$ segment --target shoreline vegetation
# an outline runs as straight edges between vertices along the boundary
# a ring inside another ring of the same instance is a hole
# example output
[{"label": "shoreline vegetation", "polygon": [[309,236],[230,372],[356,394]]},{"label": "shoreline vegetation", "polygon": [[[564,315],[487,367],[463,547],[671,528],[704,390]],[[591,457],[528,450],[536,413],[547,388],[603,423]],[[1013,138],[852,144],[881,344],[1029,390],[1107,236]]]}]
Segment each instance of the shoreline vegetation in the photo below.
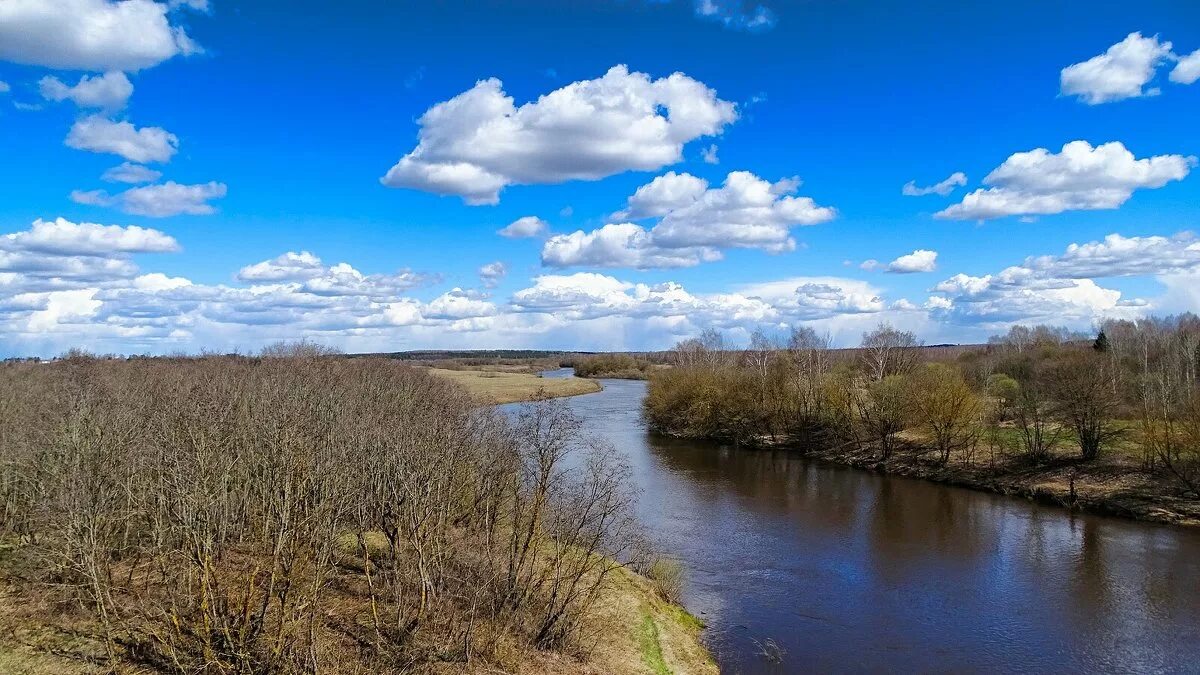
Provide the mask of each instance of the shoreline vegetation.
[{"label": "shoreline vegetation", "polygon": [[1054,328],[1018,326],[980,346],[923,348],[913,335],[884,324],[865,335],[859,349],[831,350],[828,338],[802,327],[781,340],[756,331],[747,349],[731,350],[715,330],[675,346],[671,366],[650,377],[643,413],[652,432],[756,448],[785,449],[828,462],[1024,498],[1090,512],[1182,526],[1200,526],[1200,317],[1189,315],[1105,323],[1094,337]]},{"label": "shoreline vegetation", "polygon": [[120,360],[72,353],[52,363],[8,363],[0,372],[0,671],[30,673],[157,672],[317,672],[716,673],[716,666],[699,640],[701,624],[675,604],[679,576],[653,550],[636,524],[627,462],[611,447],[582,433],[580,423],[558,398],[527,404],[510,420],[449,379],[388,359],[339,359],[312,344],[271,346],[258,357],[218,356]]},{"label": "shoreline vegetation", "polygon": [[616,353],[612,354],[601,354],[577,358],[570,362],[576,376],[584,378],[646,380],[656,371],[669,366],[662,362],[665,354],[655,360],[645,353],[640,355]]}]

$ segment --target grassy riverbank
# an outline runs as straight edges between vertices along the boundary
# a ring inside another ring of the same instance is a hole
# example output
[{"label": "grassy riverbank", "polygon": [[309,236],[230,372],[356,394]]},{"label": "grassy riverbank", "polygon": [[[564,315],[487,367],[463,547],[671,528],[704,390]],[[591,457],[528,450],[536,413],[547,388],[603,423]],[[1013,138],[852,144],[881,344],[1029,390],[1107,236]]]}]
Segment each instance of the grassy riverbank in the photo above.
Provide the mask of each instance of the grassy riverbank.
[{"label": "grassy riverbank", "polygon": [[1043,461],[1032,462],[1018,456],[1002,455],[991,457],[984,454],[969,461],[953,458],[945,463],[934,461],[927,446],[915,437],[884,460],[872,449],[856,448],[844,445],[816,446],[764,438],[750,446],[790,449],[807,457],[891,475],[897,475],[1016,497],[1083,511],[1144,521],[1194,527],[1200,526],[1200,499],[1182,494],[1156,473],[1142,470],[1135,458],[1119,453],[1098,462],[1081,462],[1069,452],[1055,452]]},{"label": "grassy riverbank", "polygon": [[[518,672],[568,675],[573,673],[685,674],[715,673],[719,670],[699,638],[704,626],[683,608],[663,599],[650,580],[626,568],[616,571],[590,617],[593,644],[583,661],[548,652],[539,652],[519,668]],[[595,380],[578,377],[542,378],[530,373],[479,369],[428,369],[431,373],[455,382],[479,399],[498,404],[595,393],[603,388]]]},{"label": "grassy riverbank", "polygon": [[857,350],[836,350],[809,329],[797,329],[783,345],[759,333],[744,352],[725,349],[719,334],[677,345],[674,368],[653,373],[643,408],[651,428],[670,435],[752,446],[788,447],[827,461],[1016,496],[1099,513],[1179,525],[1200,526],[1200,318],[1187,315],[1134,323],[1109,321],[1095,339],[1047,327],[1017,328],[983,346],[947,350],[922,348],[914,335],[883,325],[865,335]]},{"label": "grassy riverbank", "polygon": [[457,370],[430,368],[428,372],[457,384],[482,401],[493,404],[500,404],[580,395],[600,391],[603,387],[594,380],[576,377],[546,378],[530,373],[493,370]]}]

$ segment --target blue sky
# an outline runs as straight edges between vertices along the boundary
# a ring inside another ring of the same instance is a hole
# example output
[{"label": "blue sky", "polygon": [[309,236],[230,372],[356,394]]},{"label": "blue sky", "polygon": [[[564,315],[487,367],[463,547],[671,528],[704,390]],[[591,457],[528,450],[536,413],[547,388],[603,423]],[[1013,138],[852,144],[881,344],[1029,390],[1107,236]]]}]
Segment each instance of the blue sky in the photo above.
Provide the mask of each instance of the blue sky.
[{"label": "blue sky", "polygon": [[[1087,330],[1098,321],[1200,309],[1200,245],[1191,237],[1200,207],[1195,155],[1200,155],[1200,6],[1187,2],[1012,3],[700,1],[352,3],[111,0],[0,0],[0,235],[0,354],[53,354],[71,346],[126,353],[256,348],[269,341],[306,337],[352,350],[524,347],[588,349],[660,349],[712,325],[741,340],[752,330],[811,324],[845,345],[882,320],[913,330],[928,342],[975,342],[1016,322],[1053,322]],[[540,218],[545,231],[511,239],[496,232],[524,217]],[[905,196],[902,186],[932,187],[959,172],[939,193]],[[124,162],[129,183],[101,178]]]}]

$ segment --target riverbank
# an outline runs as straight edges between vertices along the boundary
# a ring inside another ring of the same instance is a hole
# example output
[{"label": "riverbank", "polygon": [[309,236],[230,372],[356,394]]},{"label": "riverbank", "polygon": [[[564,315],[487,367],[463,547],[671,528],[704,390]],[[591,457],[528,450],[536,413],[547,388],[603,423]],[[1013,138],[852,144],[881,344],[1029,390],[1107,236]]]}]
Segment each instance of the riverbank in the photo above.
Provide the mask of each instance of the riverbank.
[{"label": "riverbank", "polygon": [[908,443],[887,459],[881,459],[873,449],[860,449],[841,446],[811,447],[780,439],[765,437],[747,445],[753,448],[789,450],[808,458],[889,475],[895,475],[1025,499],[1069,509],[1148,522],[1200,528],[1200,499],[1179,494],[1161,476],[1142,470],[1120,454],[1093,462],[1081,462],[1074,454],[1055,453],[1046,461],[1035,463],[1018,456],[990,456],[983,450],[971,463],[956,457],[944,464],[933,461],[933,453],[915,443]]},{"label": "riverbank", "polygon": [[[698,637],[704,625],[681,608],[661,599],[649,580],[623,568],[613,570],[610,582],[586,618],[589,637],[584,652],[576,655],[534,650],[514,650],[504,668],[516,673],[558,675],[600,675],[616,673],[634,675],[710,675],[719,670]],[[26,675],[88,675],[110,672],[101,623],[73,602],[64,602],[39,589],[20,546],[12,541],[0,542],[0,673]],[[482,665],[462,672],[496,673],[491,666]]]},{"label": "riverbank", "polygon": [[576,377],[565,377],[545,378],[533,373],[474,369],[453,370],[434,368],[427,368],[429,373],[456,383],[484,402],[491,404],[502,404],[581,395],[601,391],[603,386],[595,380]]},{"label": "riverbank", "polygon": [[[597,675],[615,673],[662,675],[672,673],[677,675],[718,673],[716,663],[700,639],[703,624],[682,607],[662,599],[649,579],[626,568],[614,570],[612,580],[589,617],[594,644],[583,660],[549,652],[534,653],[517,669],[519,673],[558,675]],[[594,379],[571,376],[547,377],[521,372],[486,370],[455,370],[430,368],[429,372],[457,383],[479,398],[495,404],[503,404],[582,395],[602,391],[602,385]]]}]

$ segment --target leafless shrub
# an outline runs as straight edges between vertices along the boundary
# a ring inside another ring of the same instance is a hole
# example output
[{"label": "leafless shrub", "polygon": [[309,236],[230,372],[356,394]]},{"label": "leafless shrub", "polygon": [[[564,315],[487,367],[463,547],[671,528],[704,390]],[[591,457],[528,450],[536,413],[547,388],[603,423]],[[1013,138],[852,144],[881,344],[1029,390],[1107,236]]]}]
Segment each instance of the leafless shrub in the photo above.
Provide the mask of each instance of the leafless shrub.
[{"label": "leafless shrub", "polygon": [[0,369],[0,525],[42,558],[45,573],[35,579],[48,592],[64,592],[90,608],[113,664],[136,661],[154,668],[192,672],[314,672],[353,662],[362,671],[418,670],[428,664],[488,659],[501,642],[568,647],[595,596],[636,539],[626,467],[613,450],[588,442],[561,403],[551,401],[529,406],[513,426],[451,384],[386,359],[322,358],[329,352],[304,343],[268,348],[261,358],[138,359],[129,361],[70,358],[48,365],[8,364]]}]

